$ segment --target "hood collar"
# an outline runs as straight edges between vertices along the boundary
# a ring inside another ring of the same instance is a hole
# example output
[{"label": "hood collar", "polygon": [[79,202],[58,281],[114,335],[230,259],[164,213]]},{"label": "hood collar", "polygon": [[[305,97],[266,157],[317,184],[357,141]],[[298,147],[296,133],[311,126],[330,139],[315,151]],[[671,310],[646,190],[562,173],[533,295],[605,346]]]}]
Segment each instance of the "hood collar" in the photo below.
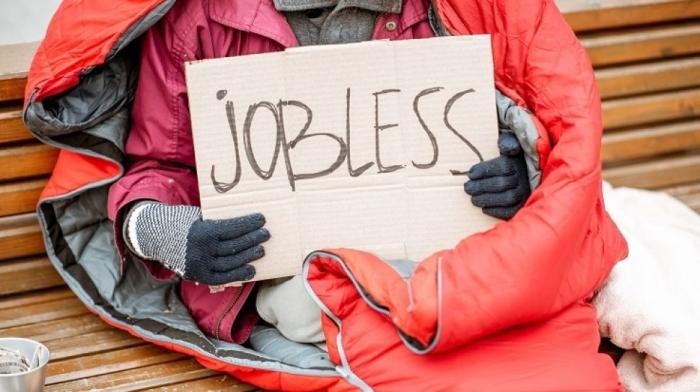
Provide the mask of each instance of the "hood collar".
[{"label": "hood collar", "polygon": [[387,13],[400,13],[402,8],[402,0],[273,0],[275,8],[279,11],[300,11],[320,8],[340,6],[344,8],[352,7],[365,9],[371,11]]},{"label": "hood collar", "polygon": [[[251,32],[271,39],[286,47],[295,47],[299,45],[295,35],[288,23],[284,14],[276,9],[273,0],[210,0],[210,17],[217,22],[235,29]],[[400,28],[407,28],[427,14],[427,0],[407,0],[404,5],[402,0],[345,0],[363,4],[363,8],[372,7],[382,7],[392,5],[399,8],[389,13],[400,13],[399,22]],[[312,2],[319,2],[323,1],[336,2],[344,0],[312,0]]]},{"label": "hood collar", "polygon": [[293,47],[298,46],[298,42],[293,31],[287,22],[284,14],[276,10],[271,0],[210,0],[209,6],[210,16],[213,20],[226,26],[239,30],[251,32],[271,39],[286,47]]}]

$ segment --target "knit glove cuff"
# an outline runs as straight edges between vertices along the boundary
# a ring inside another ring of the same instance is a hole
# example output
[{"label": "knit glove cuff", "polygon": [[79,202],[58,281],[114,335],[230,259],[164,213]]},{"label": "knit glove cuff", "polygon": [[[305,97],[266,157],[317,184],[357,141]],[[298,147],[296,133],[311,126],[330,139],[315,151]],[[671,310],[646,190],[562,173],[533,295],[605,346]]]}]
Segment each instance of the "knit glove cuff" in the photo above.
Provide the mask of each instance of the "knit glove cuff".
[{"label": "knit glove cuff", "polygon": [[157,261],[183,278],[185,273],[186,255],[188,234],[194,222],[201,219],[200,207],[180,205],[172,206],[153,201],[142,201],[133,206],[126,217],[123,227],[125,243],[131,252],[144,259]]}]

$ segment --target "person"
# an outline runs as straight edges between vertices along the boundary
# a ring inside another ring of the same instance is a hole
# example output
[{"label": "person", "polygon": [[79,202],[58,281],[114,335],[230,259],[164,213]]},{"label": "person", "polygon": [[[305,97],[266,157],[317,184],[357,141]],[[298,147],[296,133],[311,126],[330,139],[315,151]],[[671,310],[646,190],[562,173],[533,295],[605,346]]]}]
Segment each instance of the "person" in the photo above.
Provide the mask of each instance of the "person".
[{"label": "person", "polygon": [[[105,0],[63,0],[38,47],[27,77],[23,121],[39,140],[61,149],[53,172],[41,196],[36,210],[49,260],[83,304],[107,323],[157,345],[195,358],[199,363],[266,390],[493,390],[507,391],[624,390],[610,356],[598,352],[600,333],[591,299],[616,263],[627,256],[627,243],[604,207],[600,159],[602,124],[600,99],[592,67],[585,51],[553,0],[477,0],[403,1],[400,13],[379,12],[374,22],[373,39],[407,39],[447,32],[453,35],[490,34],[500,128],[516,135],[526,160],[533,194],[512,218],[419,260],[396,262],[357,250],[337,248],[313,252],[303,260],[302,278],[310,296],[322,310],[321,322],[327,345],[327,363],[318,366],[323,356],[303,342],[276,357],[250,346],[258,337],[280,342],[275,327],[252,335],[250,344],[231,343],[244,340],[257,321],[252,283],[210,294],[207,285],[180,278],[159,260],[139,260],[123,241],[124,218],[139,201],[152,200],[168,205],[197,206],[198,199],[189,134],[182,129],[188,118],[181,64],[190,59],[260,53],[300,44],[286,17],[270,0],[142,0],[117,3]],[[303,365],[285,360],[303,350],[309,354]],[[160,226],[161,237],[182,235],[171,228]],[[125,147],[135,97],[133,134]],[[281,235],[275,225],[263,225],[273,237]],[[360,0],[373,6],[387,2]],[[485,192],[513,196],[513,189],[507,192]]]},{"label": "person", "polygon": [[[275,234],[275,227],[266,227],[264,215],[256,214],[223,220],[204,221],[200,213],[184,71],[185,61],[278,51],[290,46],[350,43],[375,39],[415,39],[434,37],[442,28],[432,17],[428,0],[277,0],[273,2],[257,0],[230,2],[215,0],[185,0],[178,2],[168,14],[143,36],[139,79],[132,111],[132,125],[125,149],[132,163],[125,175],[110,188],[109,207],[116,219],[115,241],[121,253],[129,252],[145,263],[152,274],[161,279],[181,278],[180,295],[201,329],[215,338],[240,343],[248,338],[258,317],[278,328],[281,334],[296,342],[319,343],[323,341],[319,308],[307,297],[300,277],[261,283],[253,302],[253,282],[212,294],[207,286],[250,281],[255,275],[255,269],[249,263],[264,256],[264,243]],[[500,157],[473,166],[464,187],[472,202],[487,214],[502,219],[510,219],[524,203],[531,191],[523,152],[516,138],[510,132],[499,135]],[[244,20],[253,22],[241,30]]]}]

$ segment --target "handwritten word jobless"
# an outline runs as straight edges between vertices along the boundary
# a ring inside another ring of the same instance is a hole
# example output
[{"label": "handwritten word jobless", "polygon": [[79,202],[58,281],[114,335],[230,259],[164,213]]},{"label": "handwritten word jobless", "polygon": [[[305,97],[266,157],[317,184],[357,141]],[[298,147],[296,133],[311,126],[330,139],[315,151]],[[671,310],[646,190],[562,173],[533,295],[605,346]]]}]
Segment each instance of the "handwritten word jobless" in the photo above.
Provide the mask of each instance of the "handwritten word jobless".
[{"label": "handwritten word jobless", "polygon": [[[455,139],[448,143],[463,143],[468,151],[474,154],[479,161],[483,161],[482,154],[469,140],[465,132],[460,132],[450,120],[450,115],[456,103],[476,91],[472,88],[463,89],[453,93],[446,93],[444,87],[434,86],[419,91],[412,99],[412,113],[415,117],[410,121],[417,121],[425,137],[425,142],[433,153],[429,159],[406,162],[383,162],[382,157],[382,134],[400,126],[400,123],[385,122],[382,118],[383,98],[389,95],[402,93],[401,89],[385,89],[372,93],[374,116],[374,122],[370,125],[374,134],[374,160],[359,163],[352,160],[353,132],[358,132],[358,127],[351,126],[353,93],[351,87],[347,87],[343,106],[344,112],[344,136],[339,136],[342,132],[325,132],[321,130],[314,130],[314,109],[300,100],[261,101],[250,103],[245,112],[245,119],[236,118],[237,105],[244,105],[248,103],[226,99],[228,90],[219,90],[216,94],[217,100],[222,102],[229,128],[236,162],[234,179],[226,181],[218,177],[215,163],[211,165],[210,177],[216,192],[225,193],[235,188],[241,180],[242,173],[241,166],[244,159],[255,175],[264,180],[271,179],[277,168],[279,159],[283,160],[289,185],[293,192],[296,188],[296,182],[326,176],[338,170],[346,170],[351,177],[357,177],[370,170],[374,170],[378,173],[389,173],[404,169],[408,164],[417,169],[429,169],[434,167],[439,160],[440,150],[436,132],[426,122],[420,104],[422,99],[443,99],[444,105],[430,105],[430,110],[441,110],[442,124]],[[337,150],[337,158],[320,171],[302,173],[296,171],[291,152],[296,147],[304,143],[313,143],[321,138],[332,142]],[[252,141],[253,135],[257,132],[275,132],[272,159],[266,168],[258,159]],[[291,111],[301,111],[305,117],[305,123],[298,129],[290,129],[285,120]],[[274,129],[263,129],[255,126],[255,119],[261,116],[270,116],[275,124]],[[453,175],[464,175],[467,171],[463,168],[453,168],[448,171]]]}]

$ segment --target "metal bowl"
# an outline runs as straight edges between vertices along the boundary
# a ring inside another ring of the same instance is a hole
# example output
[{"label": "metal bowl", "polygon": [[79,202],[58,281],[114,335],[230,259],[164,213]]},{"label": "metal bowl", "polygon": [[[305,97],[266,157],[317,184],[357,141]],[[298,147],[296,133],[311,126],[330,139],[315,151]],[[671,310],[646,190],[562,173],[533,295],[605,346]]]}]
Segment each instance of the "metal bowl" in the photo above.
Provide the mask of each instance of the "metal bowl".
[{"label": "metal bowl", "polygon": [[49,360],[50,354],[48,349],[42,344],[33,340],[22,338],[0,338],[0,347],[18,352],[30,361],[35,354],[37,355],[36,362],[30,370],[20,372],[5,374],[0,374],[0,391],[5,392],[38,392],[42,391],[45,381],[46,373],[46,366]]}]

